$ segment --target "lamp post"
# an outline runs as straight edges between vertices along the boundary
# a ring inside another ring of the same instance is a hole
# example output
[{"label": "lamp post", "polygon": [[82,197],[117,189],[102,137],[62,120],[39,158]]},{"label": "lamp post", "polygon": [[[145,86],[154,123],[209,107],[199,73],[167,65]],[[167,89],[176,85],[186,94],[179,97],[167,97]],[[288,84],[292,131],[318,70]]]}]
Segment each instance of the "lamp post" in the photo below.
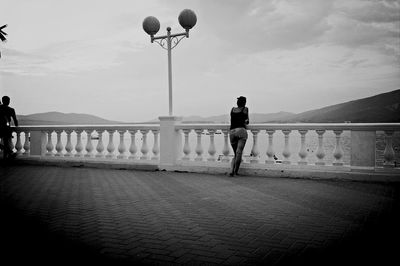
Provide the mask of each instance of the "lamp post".
[{"label": "lamp post", "polygon": [[184,33],[171,34],[171,28],[167,26],[167,35],[159,36],[155,37],[154,35],[158,32],[160,28],[160,24],[157,18],[150,16],[146,17],[143,22],[143,28],[146,33],[150,35],[151,43],[155,42],[159,44],[162,48],[168,50],[168,70],[169,104],[169,116],[172,116],[173,112],[172,93],[172,73],[171,54],[171,50],[178,45],[178,44],[184,37],[189,38],[189,30],[196,24],[197,20],[196,14],[192,10],[188,9],[184,9],[179,15],[178,20],[181,26],[185,29]]}]

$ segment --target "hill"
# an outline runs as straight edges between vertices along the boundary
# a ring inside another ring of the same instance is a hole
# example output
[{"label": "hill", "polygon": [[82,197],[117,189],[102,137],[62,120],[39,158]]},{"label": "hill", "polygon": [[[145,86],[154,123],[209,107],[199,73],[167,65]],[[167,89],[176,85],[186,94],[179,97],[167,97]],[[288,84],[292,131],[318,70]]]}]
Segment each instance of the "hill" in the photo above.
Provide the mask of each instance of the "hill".
[{"label": "hill", "polygon": [[90,125],[118,124],[124,124],[123,122],[113,121],[104,119],[93,115],[85,114],[72,113],[51,112],[39,113],[28,115],[16,115],[20,125],[83,125],[81,124]]},{"label": "hill", "polygon": [[347,102],[326,107],[301,113],[285,119],[270,121],[273,122],[289,122],[320,123],[341,123],[345,121],[350,121],[354,123],[369,123],[400,122],[400,90],[396,90],[391,92],[380,94],[374,96],[352,101]]},{"label": "hill", "polygon": [[[250,111],[250,122],[253,123],[342,123],[346,121],[350,121],[354,123],[389,123],[400,122],[400,90],[396,90],[391,92],[379,94],[374,96],[351,101],[308,111],[297,114],[286,112],[282,112],[266,114],[252,114]],[[202,118],[204,117],[192,116],[184,117],[184,122],[192,122],[203,123],[207,122],[224,123],[229,123],[229,114],[224,115],[214,116]]]}]

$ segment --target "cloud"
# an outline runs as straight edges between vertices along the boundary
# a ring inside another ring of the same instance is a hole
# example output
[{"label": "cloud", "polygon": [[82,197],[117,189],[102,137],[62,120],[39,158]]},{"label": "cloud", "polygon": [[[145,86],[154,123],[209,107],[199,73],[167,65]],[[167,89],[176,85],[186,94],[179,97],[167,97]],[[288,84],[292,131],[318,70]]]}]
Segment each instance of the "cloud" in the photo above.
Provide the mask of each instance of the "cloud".
[{"label": "cloud", "polygon": [[[188,2],[196,11],[198,15],[198,24],[194,30],[202,35],[206,35],[213,41],[206,44],[214,46],[225,56],[241,53],[248,54],[277,49],[293,50],[316,44],[325,45],[330,45],[334,44],[352,48],[367,46],[384,54],[398,56],[400,47],[399,39],[400,33],[400,5],[398,1],[378,0],[310,0],[306,1],[284,0],[277,1],[257,0],[242,1],[238,0],[223,0],[219,1],[197,0]],[[187,1],[174,1],[176,8],[183,6]]]},{"label": "cloud", "polygon": [[[252,1],[220,1],[216,2],[205,1],[200,11],[204,12],[205,22],[209,28],[213,28],[216,34],[226,45],[232,51],[236,51],[250,53],[273,49],[292,49],[302,47],[312,43],[331,28],[326,19],[330,13],[332,8],[332,1],[262,1],[254,0]],[[229,13],[229,17],[225,15]]]},{"label": "cloud", "polygon": [[338,3],[338,10],[342,12],[346,17],[353,19],[366,23],[387,23],[396,22],[400,21],[400,5],[398,1],[371,0],[363,1],[348,1]]},{"label": "cloud", "polygon": [[365,0],[363,1],[347,0],[336,1],[335,10],[331,15],[329,19],[329,24],[333,27],[323,36],[322,41],[325,42],[351,48],[366,47],[374,51],[378,51],[384,55],[394,56],[394,60],[400,60],[400,6],[399,2],[393,1],[373,1]]},{"label": "cloud", "polygon": [[122,63],[119,56],[120,53],[127,52],[133,53],[142,47],[138,44],[126,37],[130,33],[123,32],[114,35],[108,39],[96,39],[67,41],[48,45],[38,49],[23,51],[6,47],[3,51],[3,58],[4,64],[0,64],[0,70],[3,72],[24,75],[46,75],[55,73],[70,74],[87,71],[94,71],[111,68],[119,65]]}]

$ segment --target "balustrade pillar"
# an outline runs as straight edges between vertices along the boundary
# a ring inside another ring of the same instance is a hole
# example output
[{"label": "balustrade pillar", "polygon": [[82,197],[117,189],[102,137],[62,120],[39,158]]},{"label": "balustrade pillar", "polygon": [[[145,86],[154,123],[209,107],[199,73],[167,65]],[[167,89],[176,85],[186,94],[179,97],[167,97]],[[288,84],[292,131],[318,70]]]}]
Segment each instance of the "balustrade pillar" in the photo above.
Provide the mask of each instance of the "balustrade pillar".
[{"label": "balustrade pillar", "polygon": [[57,139],[56,148],[55,146],[57,153],[56,152],[55,156],[60,157],[64,156],[62,152],[64,148],[62,143],[61,140],[61,135],[63,131],[62,130],[58,130],[56,131]]},{"label": "balustrade pillar", "polygon": [[23,147],[24,151],[23,155],[27,156],[30,155],[30,136],[28,131],[25,131],[24,133],[25,139]]},{"label": "balustrade pillar", "polygon": [[75,150],[76,152],[74,156],[77,157],[82,157],[83,146],[81,137],[81,133],[84,131],[80,130],[76,130],[77,140],[76,147],[75,145]]},{"label": "balustrade pillar", "polygon": [[96,150],[97,152],[95,156],[97,158],[104,158],[104,149],[105,151],[103,140],[103,130],[96,130],[98,134],[99,140],[98,138],[98,142],[96,146]]},{"label": "balustrade pillar", "polygon": [[53,153],[54,146],[52,142],[52,130],[51,130],[47,132],[47,142],[46,147],[47,153],[46,151],[46,156],[51,156],[55,155]]},{"label": "balustrade pillar", "polygon": [[226,129],[224,129],[222,130],[224,137],[224,141],[223,152],[222,150],[223,157],[221,161],[224,162],[229,162],[230,160],[229,156],[228,158],[230,152],[229,147],[228,139],[229,135],[228,132],[230,132]]},{"label": "balustrade pillar", "polygon": [[259,130],[251,130],[251,131],[253,138],[253,144],[252,148],[251,153],[250,163],[258,163],[259,161],[258,154],[259,156],[258,144],[257,142]]},{"label": "balustrade pillar", "polygon": [[385,143],[384,158],[385,162],[384,163],[384,167],[393,167],[394,165],[394,164],[393,160],[395,155],[393,147],[393,137],[394,131],[390,131],[392,130],[388,131],[384,131],[385,135]]},{"label": "balustrade pillar", "polygon": [[334,166],[342,166],[343,164],[342,158],[343,156],[343,150],[341,146],[341,135],[343,131],[344,130],[333,130],[336,139],[336,143],[333,155],[335,159],[335,160],[333,163]]},{"label": "balustrade pillar", "polygon": [[266,132],[268,135],[268,147],[266,151],[267,159],[265,162],[267,164],[273,164],[275,163],[274,156],[275,154],[273,146],[273,135],[275,132],[275,130],[268,130],[267,128]]},{"label": "balustrade pillar", "polygon": [[22,154],[22,144],[21,139],[20,132],[16,132],[17,138],[16,144],[15,147],[17,151],[18,156],[19,155]]},{"label": "balustrade pillar", "polygon": [[206,159],[209,161],[216,161],[215,152],[216,154],[215,141],[214,143],[215,134],[215,130],[212,129],[208,130],[210,139],[210,141],[208,151],[209,157]]},{"label": "balustrade pillar", "polygon": [[109,141],[107,146],[107,150],[108,152],[106,156],[106,158],[113,158],[115,157],[114,153],[115,149],[114,141],[113,139],[115,130],[107,130],[107,131],[109,135]]},{"label": "balustrade pillar", "polygon": [[284,149],[282,153],[283,157],[284,155],[284,160],[282,160],[282,163],[285,164],[291,164],[291,162],[289,158],[291,154],[289,144],[289,136],[291,132],[291,130],[282,130],[283,134],[284,134],[285,144]]},{"label": "balustrade pillar", "polygon": [[375,169],[376,159],[376,130],[356,130],[352,129],[351,132],[351,143],[350,141],[351,148],[350,163],[352,170],[367,170],[369,171]]},{"label": "balustrade pillar", "polygon": [[154,139],[152,153],[153,153],[152,160],[158,160],[159,158],[159,154],[160,150],[159,145],[159,137],[158,139],[159,134],[159,130],[152,130]]},{"label": "balustrade pillar", "polygon": [[318,147],[316,152],[316,156],[318,159],[318,161],[314,164],[319,165],[325,165],[325,162],[323,160],[325,156],[325,153],[323,147],[323,136],[325,132],[325,130],[316,130],[316,132],[318,135]]},{"label": "balustrade pillar", "polygon": [[197,143],[195,151],[197,155],[195,159],[195,161],[202,161],[203,159],[202,155],[203,153],[203,149],[201,140],[203,129],[196,129],[195,131],[197,135]]},{"label": "balustrade pillar", "polygon": [[182,133],[175,127],[181,124],[182,118],[173,116],[159,116],[160,124],[160,153],[159,166],[160,170],[177,170],[177,162],[182,156]]},{"label": "balustrade pillar", "polygon": [[34,156],[45,156],[45,155],[47,151],[46,147],[47,143],[47,133],[44,131],[30,131],[29,136],[30,136],[29,143],[29,155]]},{"label": "balustrade pillar", "polygon": [[13,142],[11,137],[10,139],[9,137],[9,146],[11,151],[13,151],[15,147]]},{"label": "balustrade pillar", "polygon": [[307,134],[308,130],[298,130],[301,136],[301,146],[300,150],[298,154],[300,158],[300,160],[298,162],[299,165],[307,165],[308,163],[306,159],[306,158],[308,154],[306,148],[305,142],[306,136],[306,132]]},{"label": "balustrade pillar", "polygon": [[65,147],[66,153],[63,155],[66,157],[71,157],[72,155],[73,147],[71,139],[71,136],[72,130],[66,130],[65,133],[66,131],[67,138],[67,142]]},{"label": "balustrade pillar", "polygon": [[143,141],[142,143],[141,150],[142,156],[139,158],[142,160],[148,160],[148,154],[147,156],[149,149],[147,143],[147,135],[149,131],[150,130],[140,130],[140,131],[142,134]]},{"label": "balustrade pillar", "polygon": [[86,148],[85,146],[86,154],[85,153],[84,157],[90,158],[94,156],[93,153],[94,147],[92,141],[92,134],[93,130],[84,130],[86,131],[87,139]]},{"label": "balustrade pillar", "polygon": [[125,151],[126,153],[126,149],[124,141],[124,134],[126,130],[122,130],[118,131],[120,137],[120,141],[118,147],[119,155],[116,157],[119,159],[124,159],[126,158]]},{"label": "balustrade pillar", "polygon": [[184,155],[182,159],[183,160],[187,161],[190,160],[190,156],[191,150],[189,142],[189,135],[191,131],[190,129],[183,129],[184,139],[184,144],[183,151]]},{"label": "balustrade pillar", "polygon": [[135,138],[136,132],[136,130],[129,130],[129,132],[131,136],[131,143],[129,149],[130,154],[129,159],[133,159],[131,160],[137,159],[137,155],[136,154],[138,150],[136,144]]}]

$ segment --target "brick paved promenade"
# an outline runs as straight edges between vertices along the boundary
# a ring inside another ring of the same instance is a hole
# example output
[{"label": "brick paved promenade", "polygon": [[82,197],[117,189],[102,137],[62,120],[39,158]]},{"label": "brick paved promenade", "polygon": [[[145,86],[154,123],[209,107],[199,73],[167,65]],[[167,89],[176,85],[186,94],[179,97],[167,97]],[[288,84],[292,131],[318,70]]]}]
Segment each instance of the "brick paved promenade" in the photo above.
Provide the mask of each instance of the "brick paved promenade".
[{"label": "brick paved promenade", "polygon": [[393,214],[399,213],[400,183],[370,183],[343,181],[326,181],[243,176],[232,178],[222,175],[213,175],[150,171],[116,170],[65,167],[15,166],[0,166],[1,201],[1,255],[2,265],[22,265],[38,263],[42,265],[75,265],[82,262],[91,265],[282,265],[343,265],[347,262],[357,266],[367,262],[390,266],[389,259],[396,258],[399,244],[399,221]]}]

